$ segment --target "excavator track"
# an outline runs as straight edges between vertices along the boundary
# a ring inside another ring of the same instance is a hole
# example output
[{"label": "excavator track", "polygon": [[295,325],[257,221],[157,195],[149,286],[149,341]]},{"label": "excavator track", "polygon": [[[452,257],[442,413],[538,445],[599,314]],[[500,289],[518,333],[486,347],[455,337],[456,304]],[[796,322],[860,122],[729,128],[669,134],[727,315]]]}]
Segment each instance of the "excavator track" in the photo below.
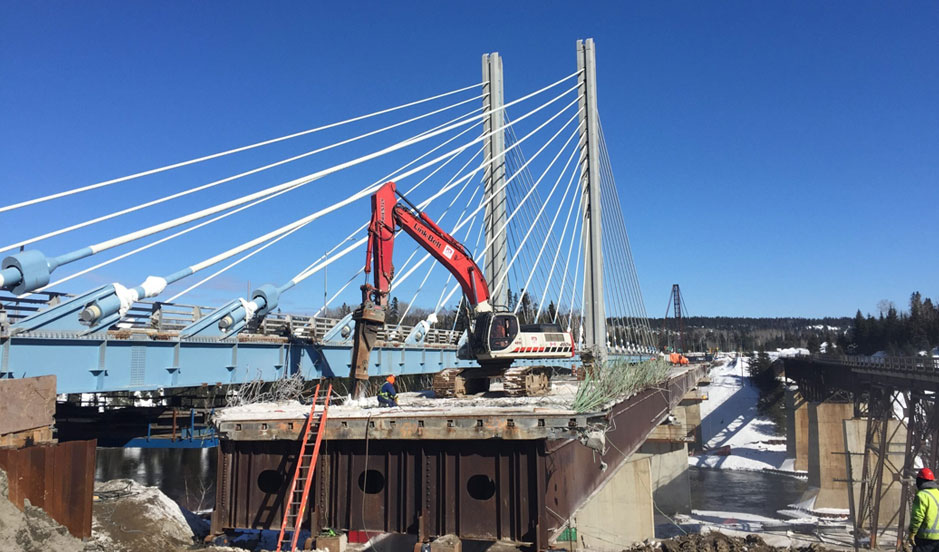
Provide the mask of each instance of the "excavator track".
[{"label": "excavator track", "polygon": [[432,386],[435,396],[439,398],[456,396],[456,384],[459,376],[463,369],[457,368],[450,368],[437,373],[433,376]]},{"label": "excavator track", "polygon": [[550,379],[552,370],[551,367],[541,366],[520,366],[507,369],[503,375],[503,384],[505,393],[511,396],[539,396],[548,394],[551,388]]},{"label": "excavator track", "polygon": [[504,392],[510,396],[540,396],[550,393],[550,385],[551,367],[541,366],[520,366],[493,373],[477,369],[448,368],[434,375],[432,386],[436,397],[440,398],[453,397],[464,397],[488,391],[491,377],[502,376]]},{"label": "excavator track", "polygon": [[440,398],[451,397],[463,397],[489,391],[490,375],[477,369],[449,368],[435,374],[432,385],[436,397]]}]

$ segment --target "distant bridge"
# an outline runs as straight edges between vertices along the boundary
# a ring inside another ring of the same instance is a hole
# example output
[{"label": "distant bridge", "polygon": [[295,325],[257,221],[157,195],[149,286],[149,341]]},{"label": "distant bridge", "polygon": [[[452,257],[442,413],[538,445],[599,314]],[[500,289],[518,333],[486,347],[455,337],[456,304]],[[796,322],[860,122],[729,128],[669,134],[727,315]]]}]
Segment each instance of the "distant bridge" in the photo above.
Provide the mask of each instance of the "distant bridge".
[{"label": "distant bridge", "polygon": [[[853,418],[863,420],[866,425],[863,438],[863,458],[851,458],[857,451],[843,450],[849,477],[839,482],[858,485],[856,499],[850,486],[848,492],[853,516],[857,549],[867,539],[866,545],[874,549],[887,528],[895,528],[898,550],[906,533],[907,515],[915,491],[914,484],[916,471],[923,466],[935,467],[939,461],[939,410],[936,399],[939,394],[939,359],[928,357],[877,357],[819,354],[785,359],[786,376],[798,384],[800,393],[809,403],[820,404],[829,401],[853,404]],[[825,415],[817,414],[816,424],[836,422],[839,430],[842,420],[821,419]],[[848,445],[848,430],[844,429],[846,449]],[[821,463],[838,464],[838,458]]]}]

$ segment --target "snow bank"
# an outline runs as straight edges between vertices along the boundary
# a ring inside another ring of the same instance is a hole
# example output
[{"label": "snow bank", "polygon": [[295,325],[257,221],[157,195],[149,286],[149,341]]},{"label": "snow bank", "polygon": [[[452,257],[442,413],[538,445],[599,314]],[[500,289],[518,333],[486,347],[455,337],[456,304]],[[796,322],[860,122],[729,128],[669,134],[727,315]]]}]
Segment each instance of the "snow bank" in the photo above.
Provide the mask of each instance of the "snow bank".
[{"label": "snow bank", "polygon": [[725,446],[730,448],[729,455],[705,454],[689,457],[689,465],[705,468],[752,470],[771,469],[781,471],[786,471],[786,456],[784,436],[777,434],[773,421],[758,415],[757,408],[759,393],[751,384],[747,376],[748,358],[742,357],[724,360],[710,370],[711,384],[705,388],[708,399],[701,404],[702,436],[706,450],[715,450]]}]

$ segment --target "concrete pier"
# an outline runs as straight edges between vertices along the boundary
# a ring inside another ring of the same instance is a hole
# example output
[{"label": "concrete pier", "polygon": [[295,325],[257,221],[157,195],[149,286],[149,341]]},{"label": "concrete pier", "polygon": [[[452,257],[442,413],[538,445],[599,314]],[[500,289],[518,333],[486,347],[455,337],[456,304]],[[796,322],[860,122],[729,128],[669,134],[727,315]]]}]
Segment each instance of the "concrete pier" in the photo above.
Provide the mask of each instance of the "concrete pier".
[{"label": "concrete pier", "polygon": [[[654,537],[654,510],[652,496],[652,458],[647,455],[633,455],[609,480],[607,484],[592,496],[576,514],[572,524],[576,529],[577,538],[576,549],[603,552],[619,552],[630,543],[642,541]],[[558,543],[560,547],[566,543]]]},{"label": "concrete pier", "polygon": [[849,509],[848,490],[848,463],[844,435],[843,422],[853,417],[853,403],[825,402],[819,403],[807,402],[808,425],[807,456],[809,486],[817,489],[814,506],[815,509],[824,508]]}]

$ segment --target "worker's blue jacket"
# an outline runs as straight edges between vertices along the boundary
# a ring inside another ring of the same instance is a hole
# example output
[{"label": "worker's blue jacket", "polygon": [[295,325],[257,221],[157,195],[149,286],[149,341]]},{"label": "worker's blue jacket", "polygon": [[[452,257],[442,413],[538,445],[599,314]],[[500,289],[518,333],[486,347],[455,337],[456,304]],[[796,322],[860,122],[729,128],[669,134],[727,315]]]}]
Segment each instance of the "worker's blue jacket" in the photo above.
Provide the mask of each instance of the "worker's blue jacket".
[{"label": "worker's blue jacket", "polygon": [[381,406],[397,406],[397,394],[394,387],[391,383],[386,381],[381,388],[377,398]]}]

